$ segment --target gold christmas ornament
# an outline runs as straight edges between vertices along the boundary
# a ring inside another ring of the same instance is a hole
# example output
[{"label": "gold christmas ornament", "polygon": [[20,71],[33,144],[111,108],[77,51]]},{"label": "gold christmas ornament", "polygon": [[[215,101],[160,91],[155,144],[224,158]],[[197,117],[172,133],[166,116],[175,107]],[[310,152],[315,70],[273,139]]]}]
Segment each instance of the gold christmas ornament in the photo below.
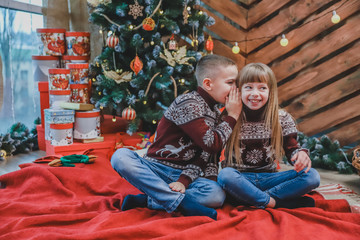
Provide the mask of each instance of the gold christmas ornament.
[{"label": "gold christmas ornament", "polygon": [[118,71],[122,74],[119,74],[115,71],[111,70],[109,71],[105,70],[105,68],[102,64],[103,72],[103,73],[107,78],[112,79],[118,84],[122,83],[123,82],[128,82],[132,80],[132,72],[126,71],[122,73],[122,69]]},{"label": "gold christmas ornament", "polygon": [[282,34],[282,37],[280,41],[280,45],[284,47],[288,45],[288,40],[285,36],[285,34]]},{"label": "gold christmas ornament", "polygon": [[144,19],[142,23],[144,25],[142,25],[144,30],[148,31],[152,31],[155,27],[156,26],[155,21],[150,17],[148,17]]},{"label": "gold christmas ornament", "polygon": [[193,57],[186,57],[186,45],[185,45],[181,47],[180,48],[178,51],[173,51],[173,53],[172,53],[164,47],[164,53],[160,52],[160,58],[161,58],[167,61],[167,62],[170,66],[175,67],[176,64],[180,64],[192,65],[187,61],[191,60],[195,60],[195,58]]},{"label": "gold christmas ornament", "polygon": [[129,10],[128,14],[133,16],[134,19],[137,19],[137,17],[142,16],[143,16],[142,10],[143,12],[144,7],[140,5],[139,4],[137,0],[135,0],[133,5],[129,5],[130,11]]}]

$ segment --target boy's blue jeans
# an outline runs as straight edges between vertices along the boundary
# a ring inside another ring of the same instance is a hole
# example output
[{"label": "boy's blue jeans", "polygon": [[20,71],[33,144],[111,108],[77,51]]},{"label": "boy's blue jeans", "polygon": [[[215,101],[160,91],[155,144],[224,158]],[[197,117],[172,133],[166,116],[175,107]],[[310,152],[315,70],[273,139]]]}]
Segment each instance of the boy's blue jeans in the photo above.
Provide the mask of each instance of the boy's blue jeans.
[{"label": "boy's blue jeans", "polygon": [[[134,186],[143,192],[148,196],[148,208],[153,209],[164,209],[168,212],[174,212],[183,199],[185,195],[179,192],[172,191],[168,185],[172,182],[176,182],[182,171],[181,169],[176,169],[154,161],[150,161],[140,157],[137,153],[125,148],[121,148],[114,153],[111,159],[112,167],[124,178]],[[185,192],[192,200],[205,206],[214,208],[221,207],[224,201],[226,196],[224,191],[217,182],[205,178],[199,177],[189,185]]]},{"label": "boy's blue jeans", "polygon": [[280,172],[268,173],[262,173],[240,172],[233,168],[228,167],[221,170],[218,176],[218,182],[220,186],[240,203],[251,205],[260,208],[265,208],[269,202],[271,196],[275,199],[289,199],[299,197],[309,192],[320,185],[320,177],[317,171],[312,168],[306,173],[303,170],[299,172],[292,170]]}]

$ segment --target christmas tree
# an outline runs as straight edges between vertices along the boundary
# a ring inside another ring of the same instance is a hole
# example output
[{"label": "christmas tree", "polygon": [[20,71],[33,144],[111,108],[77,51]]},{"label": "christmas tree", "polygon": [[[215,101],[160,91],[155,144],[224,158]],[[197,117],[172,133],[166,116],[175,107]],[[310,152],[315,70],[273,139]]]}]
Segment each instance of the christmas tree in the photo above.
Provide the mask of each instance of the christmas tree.
[{"label": "christmas tree", "polygon": [[171,0],[131,0],[127,1],[113,0],[88,0],[90,7],[90,21],[95,24],[100,25],[102,30],[104,46],[101,54],[96,57],[90,68],[90,72],[92,79],[92,96],[91,101],[95,106],[111,114],[125,117],[131,120],[136,117],[129,125],[128,133],[136,132],[140,119],[144,130],[153,132],[159,119],[177,95],[196,89],[197,84],[194,75],[194,68],[198,60],[205,54],[204,47],[210,52],[212,47],[211,39],[205,41],[203,31],[204,26],[209,26],[215,23],[214,19],[199,9],[200,1],[192,0],[177,1]]}]

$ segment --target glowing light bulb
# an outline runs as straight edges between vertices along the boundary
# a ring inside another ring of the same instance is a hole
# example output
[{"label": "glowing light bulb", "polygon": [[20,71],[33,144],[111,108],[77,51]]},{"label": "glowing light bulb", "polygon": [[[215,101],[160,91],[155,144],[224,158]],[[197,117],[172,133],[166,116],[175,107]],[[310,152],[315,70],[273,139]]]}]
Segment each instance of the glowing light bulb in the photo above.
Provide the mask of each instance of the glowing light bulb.
[{"label": "glowing light bulb", "polygon": [[92,81],[95,82],[97,80],[94,78],[92,78]]},{"label": "glowing light bulb", "polygon": [[114,116],[113,115],[112,122],[116,122],[116,117]]},{"label": "glowing light bulb", "polygon": [[100,29],[99,32],[101,34],[104,32]]},{"label": "glowing light bulb", "polygon": [[101,95],[101,92],[99,90],[98,95]]},{"label": "glowing light bulb", "polygon": [[286,35],[282,34],[282,39],[280,41],[280,45],[284,47],[288,45],[288,39],[284,36]]},{"label": "glowing light bulb", "polygon": [[131,30],[135,27],[133,25],[129,25],[129,29]]},{"label": "glowing light bulb", "polygon": [[203,15],[203,11],[199,11],[198,15],[199,13],[199,15]]},{"label": "glowing light bulb", "polygon": [[143,104],[146,105],[147,103],[146,99],[145,101],[144,99]]},{"label": "glowing light bulb", "polygon": [[151,41],[150,44],[153,45],[155,44],[154,41]]},{"label": "glowing light bulb", "polygon": [[331,18],[332,23],[336,24],[340,22],[341,19],[339,15],[338,16],[335,10],[333,12],[333,16]]},{"label": "glowing light bulb", "polygon": [[187,10],[190,11],[191,9],[190,5],[189,7],[188,5]]},{"label": "glowing light bulb", "polygon": [[152,120],[152,123],[155,124],[158,122],[156,120]]},{"label": "glowing light bulb", "polygon": [[163,10],[159,10],[159,14],[162,15],[164,11]]},{"label": "glowing light bulb", "polygon": [[100,106],[101,111],[103,108],[103,106]]},{"label": "glowing light bulb", "polygon": [[236,44],[232,47],[232,51],[234,54],[238,54],[240,51],[240,47],[239,47],[237,42],[234,43]]}]

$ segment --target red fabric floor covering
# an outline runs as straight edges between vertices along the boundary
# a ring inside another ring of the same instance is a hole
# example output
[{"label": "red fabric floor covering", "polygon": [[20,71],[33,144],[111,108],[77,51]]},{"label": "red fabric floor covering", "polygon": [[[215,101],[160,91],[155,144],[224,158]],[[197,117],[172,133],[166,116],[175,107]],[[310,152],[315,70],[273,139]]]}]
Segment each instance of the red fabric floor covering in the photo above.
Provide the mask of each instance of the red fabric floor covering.
[{"label": "red fabric floor covering", "polygon": [[76,164],[76,167],[49,167],[45,164],[23,164],[20,170],[0,176],[0,182],[6,185],[5,189],[0,189],[0,239],[141,239],[267,239],[285,240],[308,239],[339,239],[343,240],[360,239],[360,214],[350,213],[350,209],[346,200],[325,200],[317,193],[312,194],[316,201],[316,208],[285,209],[267,209],[263,210],[240,206],[236,208],[226,203],[218,212],[218,222],[206,217],[184,217],[178,212],[170,214],[163,211],[158,211],[140,208],[122,212],[119,208],[124,197],[129,194],[136,194],[140,192],[118,175],[112,168],[107,158],[99,153],[94,153],[100,157],[92,164]]}]

